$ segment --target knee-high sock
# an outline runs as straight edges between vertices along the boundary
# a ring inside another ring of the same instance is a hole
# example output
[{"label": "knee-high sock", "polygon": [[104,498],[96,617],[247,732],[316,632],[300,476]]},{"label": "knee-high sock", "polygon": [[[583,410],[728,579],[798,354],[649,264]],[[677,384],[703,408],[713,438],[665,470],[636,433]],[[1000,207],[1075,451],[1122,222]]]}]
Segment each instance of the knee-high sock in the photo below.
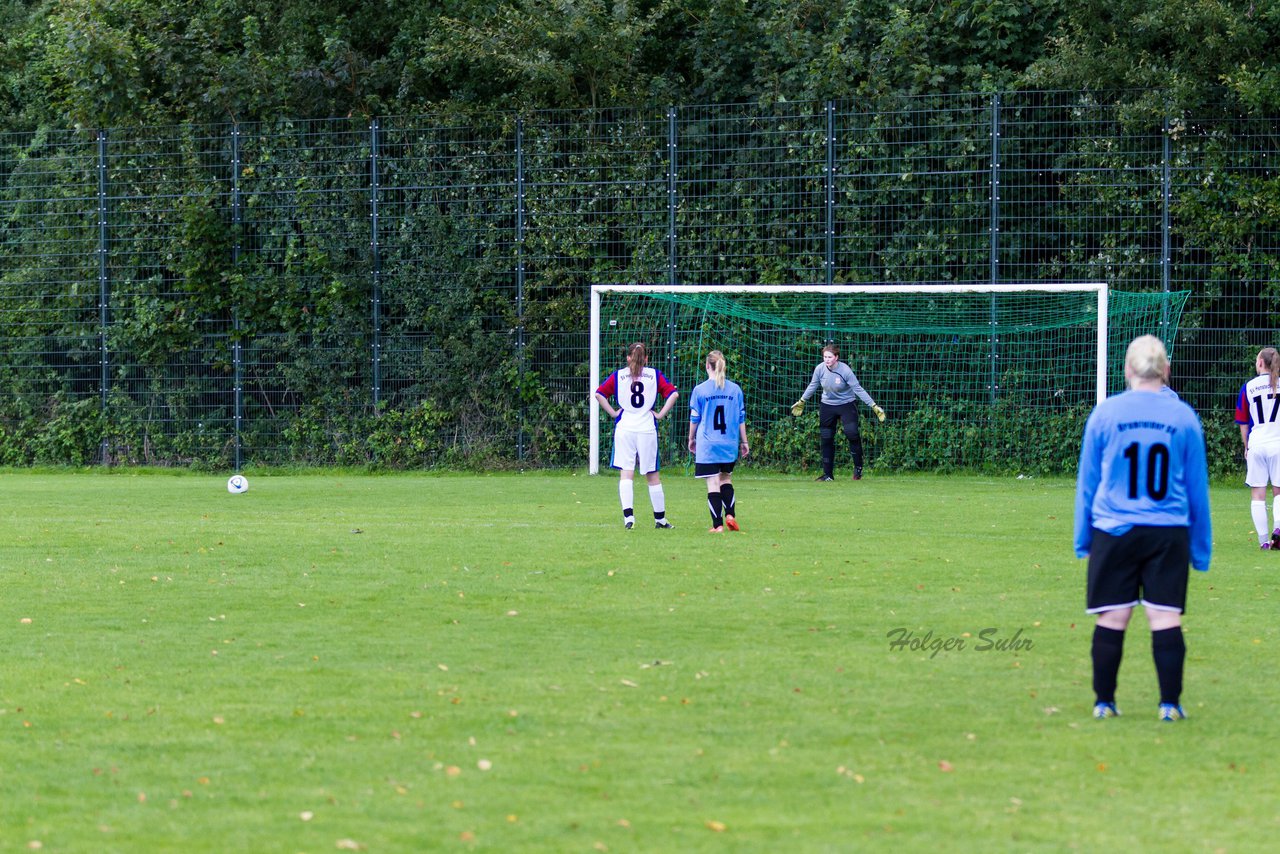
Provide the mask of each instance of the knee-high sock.
[{"label": "knee-high sock", "polygon": [[1093,684],[1097,702],[1114,702],[1119,668],[1122,659],[1125,631],[1096,626],[1092,642]]},{"label": "knee-high sock", "polygon": [[619,491],[620,501],[623,511],[624,517],[632,515],[634,504],[634,480],[623,478],[619,482]]},{"label": "knee-high sock", "polygon": [[722,483],[720,489],[720,494],[722,498],[722,502],[723,512],[725,515],[736,516],[736,509],[734,488],[731,483]]},{"label": "knee-high sock", "polygon": [[712,527],[721,527],[723,524],[723,518],[724,506],[722,502],[722,492],[708,492],[708,503]]},{"label": "knee-high sock", "polygon": [[1161,696],[1161,703],[1178,704],[1181,696],[1186,648],[1184,637],[1180,625],[1172,628],[1152,632],[1152,649]]},{"label": "knee-high sock", "polygon": [[1280,528],[1280,494],[1273,497],[1272,516],[1274,528]]},{"label": "knee-high sock", "polygon": [[1271,528],[1268,521],[1267,505],[1265,500],[1253,500],[1251,503],[1251,514],[1254,526],[1260,543],[1269,541],[1271,533]]},{"label": "knee-high sock", "polygon": [[665,517],[665,499],[662,484],[649,485],[649,495],[655,519],[661,519]]}]

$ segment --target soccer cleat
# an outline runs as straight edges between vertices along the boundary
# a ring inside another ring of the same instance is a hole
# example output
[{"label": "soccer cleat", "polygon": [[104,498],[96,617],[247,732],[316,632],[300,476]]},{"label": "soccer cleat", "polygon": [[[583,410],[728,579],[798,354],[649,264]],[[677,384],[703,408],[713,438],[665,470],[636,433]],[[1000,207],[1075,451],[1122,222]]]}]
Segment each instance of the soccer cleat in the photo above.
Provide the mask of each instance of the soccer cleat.
[{"label": "soccer cleat", "polygon": [[855,481],[860,481],[863,476],[863,472],[861,467],[856,467],[854,470],[852,479]]},{"label": "soccer cleat", "polygon": [[1271,550],[1273,547],[1270,541],[1265,541],[1260,544],[1260,550]]},{"label": "soccer cleat", "polygon": [[724,527],[722,526],[714,526],[709,529],[709,533],[715,534],[724,533]]},{"label": "soccer cleat", "polygon": [[830,482],[835,481],[833,477],[829,475],[823,474],[816,478],[816,482]]},{"label": "soccer cleat", "polygon": [[634,517],[626,517],[624,520],[624,529],[631,530],[634,526]]},{"label": "soccer cleat", "polygon": [[1159,707],[1158,716],[1159,720],[1163,722],[1174,722],[1187,719],[1187,715],[1180,705],[1168,703],[1161,703]]},{"label": "soccer cleat", "polygon": [[664,518],[655,520],[655,529],[673,529],[674,525]]},{"label": "soccer cleat", "polygon": [[1099,720],[1121,716],[1114,702],[1097,702],[1094,707],[1093,714],[1094,718]]},{"label": "soccer cleat", "polygon": [[726,515],[724,518],[724,526],[730,530],[736,532],[741,530],[733,515]]},{"label": "soccer cleat", "polygon": [[1280,527],[1279,527],[1272,531],[1270,542],[1270,547],[1274,550],[1280,549]]}]

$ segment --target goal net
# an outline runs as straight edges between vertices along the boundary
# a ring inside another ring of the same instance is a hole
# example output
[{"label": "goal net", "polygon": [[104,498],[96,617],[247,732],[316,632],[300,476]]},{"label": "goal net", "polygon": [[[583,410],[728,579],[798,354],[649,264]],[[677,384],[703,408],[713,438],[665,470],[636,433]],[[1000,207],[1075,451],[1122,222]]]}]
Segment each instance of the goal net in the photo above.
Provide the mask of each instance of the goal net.
[{"label": "goal net", "polygon": [[[888,412],[882,425],[858,403],[868,467],[939,470],[969,468],[1046,472],[1074,470],[1083,422],[1094,403],[1122,388],[1123,349],[1137,334],[1157,334],[1170,348],[1188,292],[1131,293],[1109,290],[1105,284],[994,285],[659,286],[595,285],[591,292],[591,389],[625,363],[625,348],[635,340],[647,344],[651,365],[666,374],[682,393],[670,420],[661,425],[661,455],[664,465],[689,463],[685,447],[688,393],[706,378],[703,366],[707,352],[716,348],[726,355],[729,377],[744,387],[752,461],[786,470],[814,469],[818,464],[817,394],[799,419],[788,411],[806,387],[826,343],[833,342],[868,393]],[[610,428],[593,399],[589,427],[591,473],[609,464]],[[837,465],[847,464],[844,438],[837,436]]]}]

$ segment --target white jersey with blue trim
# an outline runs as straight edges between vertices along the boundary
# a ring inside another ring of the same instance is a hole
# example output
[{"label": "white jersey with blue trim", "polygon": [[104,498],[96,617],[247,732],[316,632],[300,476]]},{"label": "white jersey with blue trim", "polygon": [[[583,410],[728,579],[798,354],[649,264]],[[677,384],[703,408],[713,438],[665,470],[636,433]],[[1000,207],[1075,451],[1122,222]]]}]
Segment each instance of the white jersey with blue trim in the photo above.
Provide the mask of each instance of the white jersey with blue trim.
[{"label": "white jersey with blue trim", "polygon": [[641,371],[639,376],[633,376],[629,367],[614,372],[596,391],[605,397],[617,397],[619,415],[616,421],[616,428],[636,432],[656,432],[656,421],[653,411],[659,399],[665,398],[676,391],[676,387],[668,381],[660,371],[646,366]]},{"label": "white jersey with blue trim", "polygon": [[1235,415],[1235,423],[1249,426],[1248,439],[1249,447],[1273,446],[1280,445],[1280,390],[1272,390],[1270,374],[1259,374],[1244,384],[1238,396]]}]

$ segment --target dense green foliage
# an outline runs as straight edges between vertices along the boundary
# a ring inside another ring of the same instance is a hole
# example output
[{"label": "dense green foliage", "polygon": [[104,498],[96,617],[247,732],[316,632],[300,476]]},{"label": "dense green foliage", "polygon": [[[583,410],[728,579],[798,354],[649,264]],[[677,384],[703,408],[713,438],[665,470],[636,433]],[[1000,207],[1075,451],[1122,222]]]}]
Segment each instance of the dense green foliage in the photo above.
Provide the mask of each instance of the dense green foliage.
[{"label": "dense green foliage", "polygon": [[[1280,14],[1247,2],[1076,4],[1047,1],[813,3],[760,0],[385,3],[134,0],[0,1],[0,132],[0,277],[6,335],[0,337],[0,463],[113,461],[224,466],[239,459],[412,467],[435,464],[566,464],[585,458],[585,287],[594,281],[827,282],[1104,279],[1120,289],[1193,288],[1178,347],[1182,393],[1203,410],[1218,410],[1257,347],[1269,343],[1280,294],[1280,193],[1274,116],[1280,114]],[[953,444],[937,459],[908,448],[910,425],[937,412],[904,417],[875,447],[885,465],[912,467],[1009,458]],[[1236,456],[1228,427],[1214,465],[1228,471]],[[1070,469],[1067,450],[1038,458],[1043,470]]]}]

